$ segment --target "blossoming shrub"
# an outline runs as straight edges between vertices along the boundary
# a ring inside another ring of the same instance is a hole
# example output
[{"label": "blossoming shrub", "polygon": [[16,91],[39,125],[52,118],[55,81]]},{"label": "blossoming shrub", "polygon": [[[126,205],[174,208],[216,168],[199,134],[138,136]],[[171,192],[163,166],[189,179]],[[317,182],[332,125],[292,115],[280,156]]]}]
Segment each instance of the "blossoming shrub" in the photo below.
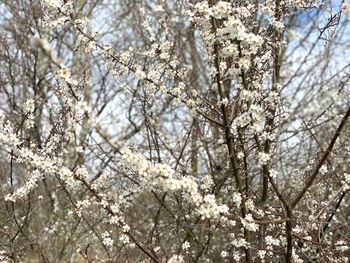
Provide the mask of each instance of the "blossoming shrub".
[{"label": "blossoming shrub", "polygon": [[350,186],[349,95],[348,26],[349,4],[345,1],[270,0],[258,1],[239,0],[235,1],[178,1],[50,0],[13,2],[4,0],[1,5],[0,96],[0,178],[1,182],[0,245],[0,262],[329,262],[347,262],[349,255],[349,192]]}]

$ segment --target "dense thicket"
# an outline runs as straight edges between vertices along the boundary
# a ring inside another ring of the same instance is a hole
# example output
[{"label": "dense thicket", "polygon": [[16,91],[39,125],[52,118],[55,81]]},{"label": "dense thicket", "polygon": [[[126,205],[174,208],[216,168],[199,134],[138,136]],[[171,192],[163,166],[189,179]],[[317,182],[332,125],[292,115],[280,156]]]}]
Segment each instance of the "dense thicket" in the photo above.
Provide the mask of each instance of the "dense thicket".
[{"label": "dense thicket", "polygon": [[346,263],[349,257],[350,231],[349,226],[350,152],[349,23],[350,5],[345,1],[237,0],[233,1],[203,0],[140,0],[136,1],[120,0],[0,0],[0,262],[332,262]]}]

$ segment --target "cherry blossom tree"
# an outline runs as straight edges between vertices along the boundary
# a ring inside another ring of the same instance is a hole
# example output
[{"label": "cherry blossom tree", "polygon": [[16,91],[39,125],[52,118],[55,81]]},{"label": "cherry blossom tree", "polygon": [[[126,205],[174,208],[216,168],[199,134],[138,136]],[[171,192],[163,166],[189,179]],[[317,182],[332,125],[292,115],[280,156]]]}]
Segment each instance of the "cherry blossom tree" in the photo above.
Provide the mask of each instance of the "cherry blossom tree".
[{"label": "cherry blossom tree", "polygon": [[350,5],[347,1],[271,0],[182,0],[136,1],[118,0],[36,0],[2,0],[0,4],[0,77],[0,174],[1,186],[0,203],[0,262],[170,262],[347,262],[350,255],[349,242],[350,136],[350,72],[349,25]]}]

